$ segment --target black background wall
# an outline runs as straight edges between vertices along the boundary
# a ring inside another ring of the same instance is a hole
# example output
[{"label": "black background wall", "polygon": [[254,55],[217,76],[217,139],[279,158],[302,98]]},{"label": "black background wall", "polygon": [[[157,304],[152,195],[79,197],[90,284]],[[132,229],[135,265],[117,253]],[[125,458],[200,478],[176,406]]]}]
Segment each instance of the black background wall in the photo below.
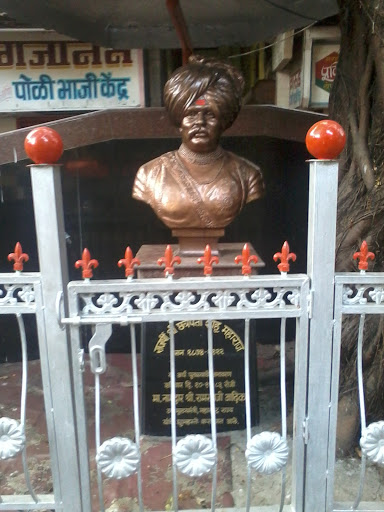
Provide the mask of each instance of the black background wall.
[{"label": "black background wall", "polygon": [[[130,245],[134,253],[144,244],[175,242],[169,230],[156,217],[149,206],[131,198],[133,180],[140,165],[165,152],[177,148],[180,142],[175,139],[151,139],[147,140],[123,140],[106,142],[65,152],[61,160],[63,164],[62,175],[70,279],[80,279],[80,272],[74,269],[74,262],[81,257],[82,248],[87,247],[91,252],[92,257],[99,260],[100,266],[94,273],[96,279],[124,277],[123,270],[117,267],[117,261],[123,257],[126,245]],[[252,161],[261,167],[265,180],[267,193],[264,198],[246,206],[240,216],[227,228],[224,242],[251,242],[266,264],[262,273],[279,273],[272,258],[274,253],[280,251],[283,241],[288,240],[292,251],[297,254],[298,259],[291,267],[292,272],[305,272],[306,262],[308,179],[308,167],[305,161],[308,156],[304,144],[266,137],[223,137],[222,146]],[[20,241],[31,260],[25,265],[25,271],[38,271],[38,261],[30,181],[26,161],[2,166],[0,180],[0,272],[10,272],[13,265],[7,261],[7,254],[13,251],[16,242]],[[20,345],[16,322],[13,318],[0,316],[0,362],[20,360]],[[263,321],[258,330],[261,342],[274,343],[278,341],[278,326],[274,323]],[[127,351],[126,331],[116,328],[108,345],[110,351]],[[30,359],[37,358],[38,354],[34,318],[26,319]]]}]

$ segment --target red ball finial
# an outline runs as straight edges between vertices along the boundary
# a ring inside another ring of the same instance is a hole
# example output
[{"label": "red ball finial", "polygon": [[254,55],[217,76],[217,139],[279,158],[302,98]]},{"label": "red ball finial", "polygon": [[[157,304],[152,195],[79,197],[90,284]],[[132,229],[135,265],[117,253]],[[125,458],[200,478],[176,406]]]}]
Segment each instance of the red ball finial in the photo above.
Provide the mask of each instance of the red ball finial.
[{"label": "red ball finial", "polygon": [[344,131],[340,124],[331,120],[323,120],[316,123],[308,130],[305,141],[308,150],[315,158],[323,160],[336,159],[340,154],[345,146],[346,136]]},{"label": "red ball finial", "polygon": [[63,143],[60,135],[54,130],[48,127],[42,127],[38,127],[29,132],[24,142],[24,146],[27,156],[36,164],[55,164],[62,154],[63,150]]}]

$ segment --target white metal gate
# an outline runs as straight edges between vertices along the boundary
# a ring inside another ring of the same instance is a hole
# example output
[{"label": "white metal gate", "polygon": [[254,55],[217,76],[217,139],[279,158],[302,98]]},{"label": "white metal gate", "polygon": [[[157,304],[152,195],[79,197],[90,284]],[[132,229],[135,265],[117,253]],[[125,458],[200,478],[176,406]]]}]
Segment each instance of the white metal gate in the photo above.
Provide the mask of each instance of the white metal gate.
[{"label": "white metal gate", "polygon": [[[217,469],[216,401],[222,398],[215,392],[214,351],[214,323],[228,319],[243,319],[245,325],[244,348],[245,385],[244,404],[246,412],[246,444],[244,448],[244,463],[247,472],[245,510],[268,510],[264,508],[252,508],[252,473],[256,471],[268,476],[271,472],[282,471],[281,493],[271,510],[318,511],[348,510],[359,505],[359,510],[384,510],[379,503],[360,504],[361,489],[351,490],[351,504],[335,504],[333,496],[338,393],[338,378],[342,314],[361,314],[358,344],[358,365],[363,436],[362,483],[367,459],[384,463],[381,445],[384,434],[382,421],[366,428],[362,376],[362,337],[365,314],[383,314],[384,275],[368,273],[335,275],[334,268],[338,164],[334,161],[311,161],[308,231],[308,275],[287,274],[284,265],[279,275],[174,279],[170,276],[160,279],[90,280],[86,273],[84,281],[68,282],[59,166],[31,165],[35,215],[39,249],[40,273],[27,274],[16,267],[16,274],[1,274],[0,314],[17,315],[23,348],[23,380],[20,418],[0,418],[0,459],[22,456],[25,479],[25,494],[0,496],[0,510],[46,510],[91,512],[92,506],[87,418],[83,388],[84,354],[80,342],[80,331],[84,325],[93,328],[88,344],[91,369],[95,384],[95,434],[99,504],[97,510],[104,510],[103,483],[104,478],[137,478],[138,510],[145,510],[142,492],[139,385],[136,357],[135,325],[161,321],[169,322],[173,498],[168,509],[178,510],[178,475],[212,475],[211,511],[215,509]],[[206,325],[208,336],[207,351],[209,382],[210,435],[191,435],[179,440],[177,432],[177,407],[174,324],[182,321],[201,321]],[[249,323],[262,318],[280,318],[281,428],[279,432],[263,432],[252,436],[249,365]],[[23,333],[24,314],[35,314],[37,320],[53,483],[53,494],[37,495],[29,479],[25,437],[25,400],[27,388],[25,337]],[[107,369],[105,349],[114,324],[129,327],[132,354],[133,398],[135,425],[133,439],[123,435],[109,439],[101,439],[102,407],[100,399],[101,376]],[[285,364],[286,321],[289,317],[296,319],[296,340],[291,503],[285,506],[286,467],[288,456],[286,409]]]}]

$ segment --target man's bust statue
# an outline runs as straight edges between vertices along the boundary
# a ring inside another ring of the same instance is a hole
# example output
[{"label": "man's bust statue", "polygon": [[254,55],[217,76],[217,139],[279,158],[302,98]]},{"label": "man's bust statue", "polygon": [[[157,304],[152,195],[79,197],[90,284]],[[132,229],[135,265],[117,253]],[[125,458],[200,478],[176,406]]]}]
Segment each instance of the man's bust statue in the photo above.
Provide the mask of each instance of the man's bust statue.
[{"label": "man's bust statue", "polygon": [[230,152],[223,150],[219,144],[220,135],[232,125],[240,110],[244,82],[240,73],[230,65],[219,61],[192,57],[189,63],[175,71],[165,85],[164,94],[165,106],[174,124],[179,127],[182,143],[178,150],[169,152],[143,165],[137,173],[133,188],[133,198],[147,202],[163,222],[172,229],[190,228],[199,229],[221,229],[228,225],[239,213],[245,204],[261,197],[264,193],[264,182],[259,168],[247,160]]}]

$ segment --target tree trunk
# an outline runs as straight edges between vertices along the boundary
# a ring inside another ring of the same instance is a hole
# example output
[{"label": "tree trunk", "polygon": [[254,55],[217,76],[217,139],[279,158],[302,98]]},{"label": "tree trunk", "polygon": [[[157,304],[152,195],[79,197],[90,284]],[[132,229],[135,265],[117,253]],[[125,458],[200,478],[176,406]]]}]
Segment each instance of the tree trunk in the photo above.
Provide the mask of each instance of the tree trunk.
[{"label": "tree trunk", "polygon": [[[345,129],[347,136],[347,144],[340,161],[338,209],[338,225],[336,245],[336,271],[350,271],[357,267],[352,257],[354,252],[358,250],[362,241],[366,239],[370,251],[376,253],[376,258],[370,270],[382,271],[384,264],[384,181],[384,6],[382,0],[339,0],[341,36],[341,48],[336,77],[331,93],[329,117],[339,122]],[[343,422],[348,425],[349,440],[343,443],[344,452],[351,448],[359,429],[357,399],[356,354],[358,318],[349,317],[344,320],[341,361],[341,379],[339,413],[339,430],[343,431]],[[368,420],[384,418],[384,397],[383,338],[384,325],[382,318],[367,316],[364,338],[364,367],[366,399]]]}]

